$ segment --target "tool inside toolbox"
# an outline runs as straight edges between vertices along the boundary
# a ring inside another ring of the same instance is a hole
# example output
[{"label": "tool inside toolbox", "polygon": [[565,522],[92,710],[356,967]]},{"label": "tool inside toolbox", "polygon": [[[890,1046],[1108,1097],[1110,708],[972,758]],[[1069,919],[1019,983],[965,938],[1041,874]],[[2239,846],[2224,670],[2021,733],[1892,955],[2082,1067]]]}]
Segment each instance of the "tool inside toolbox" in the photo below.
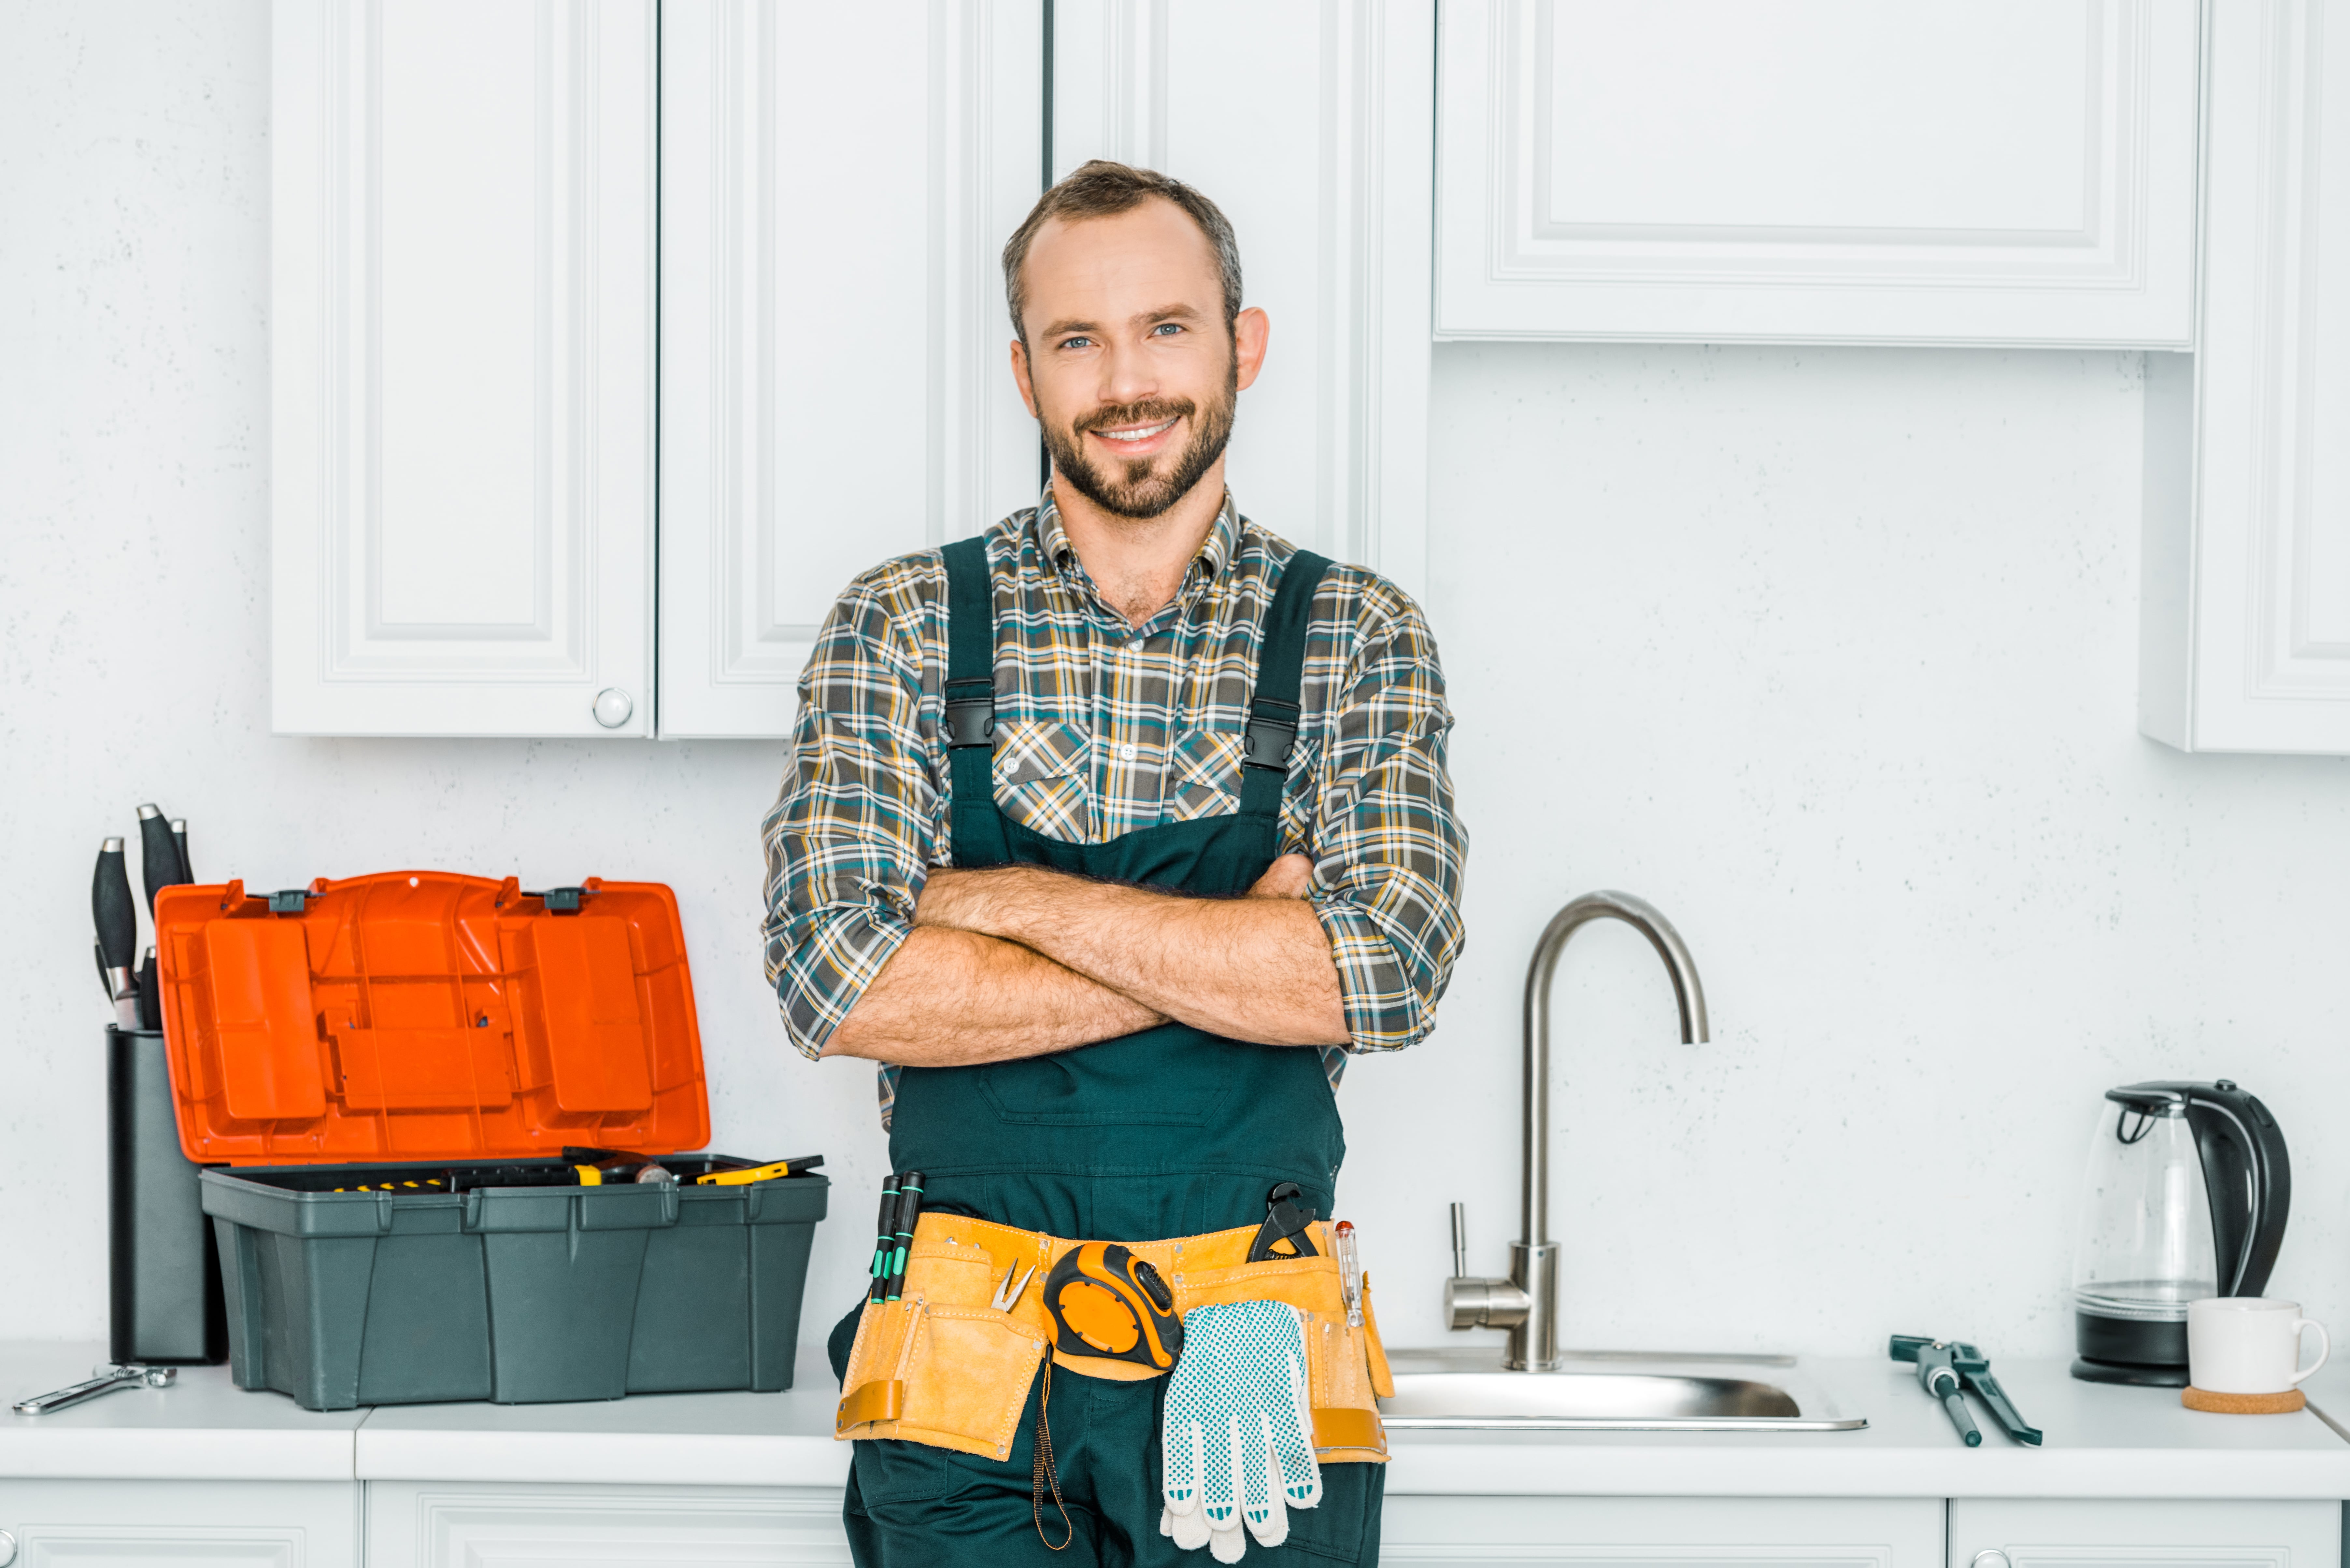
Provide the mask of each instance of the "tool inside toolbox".
[{"label": "tool inside toolbox", "polygon": [[372,1169],[341,1166],[319,1168],[338,1179],[335,1185],[295,1183],[296,1189],[362,1192],[456,1193],[495,1188],[598,1186],[651,1182],[733,1185],[806,1175],[824,1164],[823,1156],[794,1157],[785,1160],[759,1161],[723,1154],[663,1156],[660,1159],[598,1149],[566,1148],[558,1162],[508,1161],[488,1164],[402,1166]]}]

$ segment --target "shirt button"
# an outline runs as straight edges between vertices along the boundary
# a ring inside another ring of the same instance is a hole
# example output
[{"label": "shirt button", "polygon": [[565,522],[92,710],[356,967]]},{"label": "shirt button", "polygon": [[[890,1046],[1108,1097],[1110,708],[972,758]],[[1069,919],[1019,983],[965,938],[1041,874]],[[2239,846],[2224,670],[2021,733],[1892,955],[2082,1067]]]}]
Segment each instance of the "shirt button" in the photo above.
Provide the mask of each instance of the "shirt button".
[{"label": "shirt button", "polygon": [[1139,749],[1137,745],[1129,743],[1119,746],[1119,754],[1122,760],[1132,761],[1139,756]]},{"label": "shirt button", "polygon": [[1144,639],[1138,638],[1128,641],[1126,645],[1126,651],[1132,653],[1140,653],[1144,648]]}]

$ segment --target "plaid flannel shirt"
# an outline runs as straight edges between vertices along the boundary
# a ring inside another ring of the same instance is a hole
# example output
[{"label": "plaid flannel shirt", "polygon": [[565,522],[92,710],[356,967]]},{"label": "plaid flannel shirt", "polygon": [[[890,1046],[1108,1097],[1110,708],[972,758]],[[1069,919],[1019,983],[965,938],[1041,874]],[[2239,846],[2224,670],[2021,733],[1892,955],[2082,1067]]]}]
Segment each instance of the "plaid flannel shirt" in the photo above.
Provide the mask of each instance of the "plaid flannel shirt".
[{"label": "plaid flannel shirt", "polygon": [[[1100,597],[1069,544],[1048,488],[1040,505],[1003,519],[985,537],[998,613],[994,778],[998,807],[1018,823],[1066,842],[1100,843],[1131,830],[1238,810],[1243,739],[1264,612],[1293,546],[1238,514],[1229,496],[1173,602],[1137,629]],[[765,968],[791,1041],[812,1059],[907,936],[928,869],[951,864],[941,692],[947,659],[947,588],[941,554],[934,548],[886,562],[851,582],[823,627],[801,678],[791,765],[765,824]],[[1434,640],[1417,606],[1388,581],[1342,563],[1326,572],[1311,607],[1299,732],[1282,812],[1282,850],[1313,857],[1310,899],[1332,946],[1351,1039],[1321,1051],[1335,1087],[1348,1053],[1401,1049],[1429,1033],[1463,938],[1458,909],[1466,846],[1445,763],[1450,715]],[[899,1069],[883,1066],[879,1088],[886,1127]]]}]

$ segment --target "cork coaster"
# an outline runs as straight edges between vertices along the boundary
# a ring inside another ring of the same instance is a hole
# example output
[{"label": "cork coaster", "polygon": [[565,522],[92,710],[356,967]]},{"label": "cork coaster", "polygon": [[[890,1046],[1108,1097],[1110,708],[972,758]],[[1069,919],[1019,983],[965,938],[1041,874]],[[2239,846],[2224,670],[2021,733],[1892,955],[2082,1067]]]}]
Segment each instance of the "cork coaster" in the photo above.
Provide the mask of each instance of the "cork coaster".
[{"label": "cork coaster", "polygon": [[2273,1393],[2250,1394],[2219,1393],[2203,1390],[2190,1385],[2182,1391],[2181,1401],[2187,1408],[2211,1413],[2256,1415],[2289,1413],[2303,1409],[2305,1405],[2304,1395],[2299,1387]]}]

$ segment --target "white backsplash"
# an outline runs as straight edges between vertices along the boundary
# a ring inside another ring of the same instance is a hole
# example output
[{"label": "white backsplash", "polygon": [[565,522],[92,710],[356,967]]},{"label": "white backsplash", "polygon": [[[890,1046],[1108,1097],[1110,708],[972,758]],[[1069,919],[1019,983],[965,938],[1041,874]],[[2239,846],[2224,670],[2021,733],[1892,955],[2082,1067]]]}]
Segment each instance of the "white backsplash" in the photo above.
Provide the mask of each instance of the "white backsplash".
[{"label": "white backsplash", "polygon": [[[1498,1272],[1516,1228],[1519,1006],[1527,949],[1553,909],[1577,891],[1613,886],[1655,900],[1689,938],[1710,990],[1714,1041],[1680,1046],[1661,966],[1628,931],[1587,929],[1562,966],[1555,1170],[1567,1344],[1874,1352],[1890,1330],[1964,1334],[2006,1356],[2069,1348],[2063,1293],[2087,1133],[2103,1087],[2137,1077],[2232,1075],[2267,1099],[2293,1143],[2296,1212],[2276,1284],[2324,1317],[2350,1306],[2350,1168],[2324,1130],[2350,1068],[2350,766],[2327,759],[2182,757],[2134,734],[2139,361],[2128,354],[1443,346],[1434,369],[1430,600],[1460,715],[1454,768],[1473,834],[1469,942],[1434,1041],[1397,1059],[1358,1061],[1343,1092],[1353,1155],[1344,1184],[1392,1343],[1436,1341],[1447,1200],[1470,1202],[1475,1270]],[[865,1067],[804,1064],[784,1044],[758,972],[758,826],[782,761],[775,743],[312,741],[272,738],[267,722],[267,10],[244,0],[200,7],[38,8],[17,18],[27,46],[0,63],[0,822],[6,829],[0,977],[0,1246],[42,1281],[0,1298],[0,1337],[102,1334],[105,1314],[102,1023],[82,909],[93,849],[149,798],[190,819],[197,869],[265,888],[410,865],[567,882],[588,875],[671,881],[686,912],[720,1147],[750,1156],[825,1151],[837,1197],[808,1290],[812,1331],[855,1295],[883,1150]]]}]

